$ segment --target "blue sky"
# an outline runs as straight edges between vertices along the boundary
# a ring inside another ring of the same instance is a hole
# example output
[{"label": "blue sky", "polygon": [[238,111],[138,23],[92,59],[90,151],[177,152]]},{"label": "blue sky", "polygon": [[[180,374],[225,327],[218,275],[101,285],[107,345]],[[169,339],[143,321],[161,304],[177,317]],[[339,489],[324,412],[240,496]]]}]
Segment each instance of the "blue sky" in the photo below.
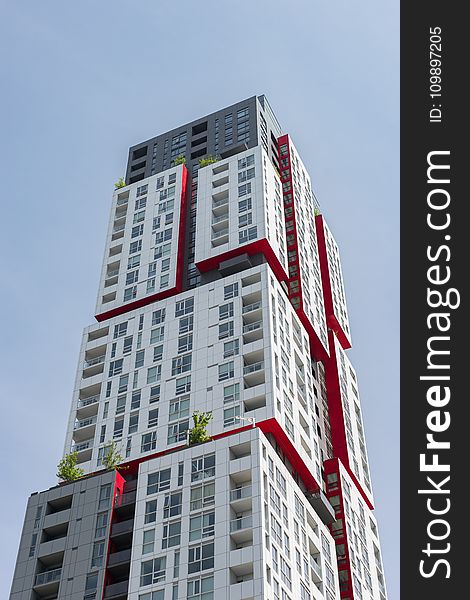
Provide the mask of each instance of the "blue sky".
[{"label": "blue sky", "polygon": [[349,355],[358,373],[390,600],[398,600],[399,413],[398,409],[399,113],[399,6],[397,0],[372,0],[321,2],[317,0],[217,1],[167,3],[148,0],[82,0],[74,3],[54,0],[0,0],[0,126],[1,136],[0,161],[3,208],[0,242],[3,257],[0,276],[3,330],[0,389],[3,412],[0,454],[3,460],[2,539],[0,550],[0,598],[8,596],[27,496],[55,484],[55,466],[62,453],[82,329],[92,322],[113,183],[124,173],[128,146],[254,94],[266,94],[284,130],[290,134],[308,169],[326,218],[340,246],[354,345]]}]

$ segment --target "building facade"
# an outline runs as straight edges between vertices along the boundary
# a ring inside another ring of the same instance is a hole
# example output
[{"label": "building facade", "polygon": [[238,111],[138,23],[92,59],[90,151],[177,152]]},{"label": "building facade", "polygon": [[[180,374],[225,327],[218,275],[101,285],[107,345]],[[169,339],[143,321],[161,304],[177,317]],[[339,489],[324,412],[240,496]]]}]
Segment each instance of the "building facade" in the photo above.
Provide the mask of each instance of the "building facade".
[{"label": "building facade", "polygon": [[[347,355],[351,340],[338,246],[320,211],[307,170],[289,136],[284,133],[264,96],[250,98],[130,148],[125,185],[114,192],[96,306],[95,323],[84,330],[63,454],[74,452],[85,476],[30,496],[11,590],[11,600],[93,600],[212,600],[222,594],[231,600],[338,600],[387,600],[356,375]],[[195,412],[210,413],[207,442],[190,444]],[[123,460],[118,470],[107,471],[103,463],[111,442],[116,442]]]}]

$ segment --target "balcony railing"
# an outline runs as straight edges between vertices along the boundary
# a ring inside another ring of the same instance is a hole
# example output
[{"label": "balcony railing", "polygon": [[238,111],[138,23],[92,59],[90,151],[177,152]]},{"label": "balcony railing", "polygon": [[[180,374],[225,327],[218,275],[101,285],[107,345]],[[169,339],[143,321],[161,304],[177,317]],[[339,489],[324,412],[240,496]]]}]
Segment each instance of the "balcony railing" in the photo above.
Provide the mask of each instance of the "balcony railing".
[{"label": "balcony railing", "polygon": [[243,333],[246,333],[260,329],[262,329],[263,323],[262,321],[257,321],[257,322],[244,325],[243,328]]},{"label": "balcony railing", "polygon": [[228,228],[222,230],[217,232],[213,232],[212,236],[211,237],[212,240],[217,239],[224,236],[228,235],[229,231]]},{"label": "balcony railing", "polygon": [[319,578],[321,579],[322,576],[321,569],[320,565],[311,557],[310,561],[310,565],[312,569]]},{"label": "balcony railing", "polygon": [[262,305],[260,300],[257,302],[245,306],[242,308],[242,312],[243,314],[254,311],[260,309]]},{"label": "balcony railing", "polygon": [[129,584],[129,580],[120,582],[105,586],[104,598],[107,599],[126,597],[127,599],[127,595]]},{"label": "balcony railing", "polygon": [[216,224],[223,221],[228,220],[228,218],[229,218],[228,213],[220,216],[212,217],[212,225]]},{"label": "balcony railing", "polygon": [[84,368],[88,368],[102,363],[105,361],[105,354],[100,356],[88,359],[84,361]]},{"label": "balcony railing", "polygon": [[259,362],[244,366],[243,370],[243,374],[246,375],[263,370],[264,368],[264,361]]},{"label": "balcony railing", "polygon": [[109,555],[108,566],[111,567],[115,565],[130,562],[131,556],[131,549],[125,549],[125,550],[114,552]]},{"label": "balcony railing", "polygon": [[132,490],[134,491],[127,492],[121,495],[116,498],[115,507],[120,507],[127,506],[133,504],[135,504],[136,500],[136,490]]},{"label": "balcony railing", "polygon": [[116,206],[121,206],[128,203],[128,197],[124,198],[118,198],[117,203],[116,201]]},{"label": "balcony railing", "polygon": [[79,452],[83,451],[92,447],[94,442],[94,437],[79,443],[72,446],[72,452]]},{"label": "balcony railing", "polygon": [[35,578],[35,586],[43,585],[49,583],[55,582],[60,580],[61,576],[61,568],[56,569],[37,574]]},{"label": "balcony railing", "polygon": [[113,233],[117,233],[125,230],[125,224],[121,224],[123,225],[118,225],[113,227]]},{"label": "balcony railing", "polygon": [[96,423],[96,416],[92,416],[94,417],[88,417],[88,418],[77,421],[74,425],[74,430],[76,430]]},{"label": "balcony railing", "polygon": [[212,199],[212,207],[215,208],[223,205],[228,204],[228,196],[217,200]]},{"label": "balcony railing", "polygon": [[96,403],[99,402],[100,395],[96,395],[94,396],[79,400],[77,406],[78,408],[82,408]]},{"label": "balcony railing", "polygon": [[117,276],[119,273],[119,269],[115,269],[111,271],[109,271],[107,272],[106,277],[108,279]]},{"label": "balcony railing", "polygon": [[252,495],[252,487],[251,485],[247,485],[240,488],[237,488],[230,491],[230,500],[231,502],[247,498],[250,498]]},{"label": "balcony railing", "polygon": [[252,517],[251,515],[239,518],[230,521],[230,531],[231,533],[252,527]]}]

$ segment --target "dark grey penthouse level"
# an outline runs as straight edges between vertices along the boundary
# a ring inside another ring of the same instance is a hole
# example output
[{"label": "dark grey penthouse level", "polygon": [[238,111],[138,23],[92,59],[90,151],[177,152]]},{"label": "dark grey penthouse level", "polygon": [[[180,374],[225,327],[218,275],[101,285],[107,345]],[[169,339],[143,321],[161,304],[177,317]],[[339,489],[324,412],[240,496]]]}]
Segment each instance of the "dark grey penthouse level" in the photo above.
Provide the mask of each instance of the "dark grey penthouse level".
[{"label": "dark grey penthouse level", "polygon": [[115,476],[115,472],[106,472],[70,484],[57,486],[46,491],[34,494],[29,498],[11,591],[10,600],[52,600],[58,598],[62,600],[84,600],[102,598],[104,569],[109,536],[109,521]]},{"label": "dark grey penthouse level", "polygon": [[192,175],[197,168],[199,159],[209,155],[227,156],[242,150],[262,144],[275,165],[278,166],[277,138],[283,133],[264,95],[249,98],[183,125],[131,147],[129,153],[126,175],[126,183],[133,183],[169,168],[173,166],[175,158],[183,155]]}]

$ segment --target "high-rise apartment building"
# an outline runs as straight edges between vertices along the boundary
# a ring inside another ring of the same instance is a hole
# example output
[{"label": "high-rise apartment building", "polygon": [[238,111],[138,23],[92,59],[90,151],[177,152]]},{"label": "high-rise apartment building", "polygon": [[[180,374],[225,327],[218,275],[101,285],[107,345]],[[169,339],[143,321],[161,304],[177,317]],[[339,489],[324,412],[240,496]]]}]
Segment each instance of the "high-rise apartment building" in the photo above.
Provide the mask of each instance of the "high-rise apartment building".
[{"label": "high-rise apartment building", "polygon": [[[32,495],[28,504],[10,600],[126,600],[212,600],[219,596],[232,600],[386,600],[386,594],[356,374],[346,354],[351,340],[338,247],[320,211],[305,167],[289,136],[283,133],[265,97],[253,97],[130,148],[125,185],[114,192],[96,308],[96,323],[84,330],[64,452],[75,452],[84,477]],[[212,414],[207,430],[210,441],[192,444],[190,435],[195,411]],[[110,441],[116,441],[124,460],[118,470],[106,470],[103,463]]]}]

